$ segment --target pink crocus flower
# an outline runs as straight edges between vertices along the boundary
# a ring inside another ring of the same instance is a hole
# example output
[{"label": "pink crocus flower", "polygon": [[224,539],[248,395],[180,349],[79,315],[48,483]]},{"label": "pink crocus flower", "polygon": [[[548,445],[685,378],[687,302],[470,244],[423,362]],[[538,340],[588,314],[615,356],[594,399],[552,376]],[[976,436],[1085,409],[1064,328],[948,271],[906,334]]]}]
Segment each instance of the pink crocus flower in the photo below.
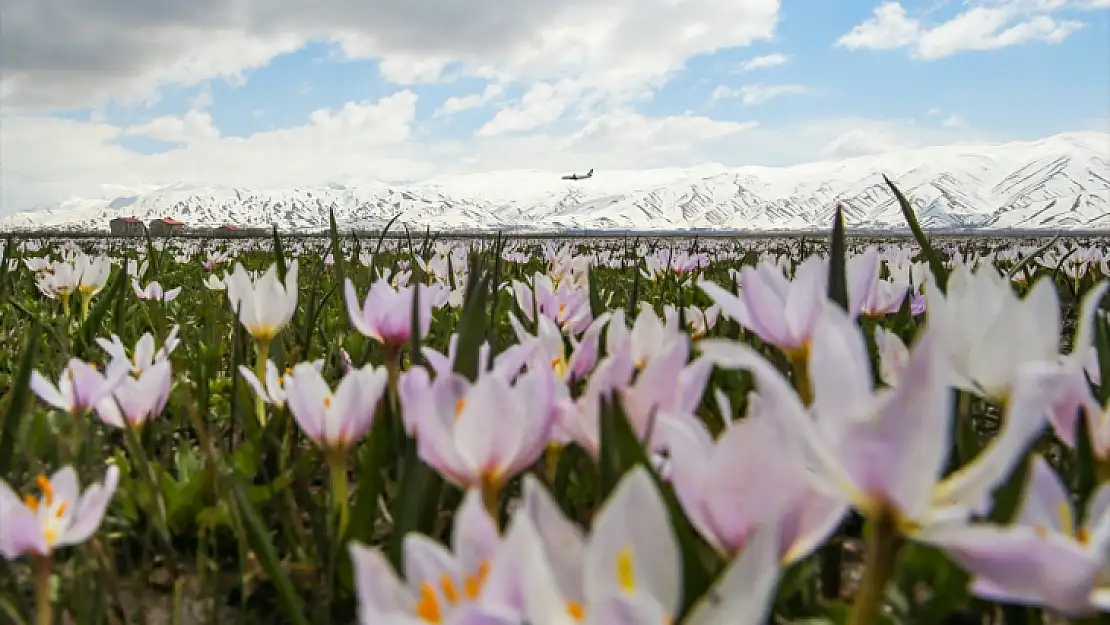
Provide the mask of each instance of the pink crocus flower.
[{"label": "pink crocus flower", "polygon": [[362,439],[370,429],[377,405],[386,388],[388,374],[385,367],[374,368],[371,364],[347,373],[333,392],[313,363],[302,362],[293,367],[292,373],[287,376],[284,385],[286,403],[297,423],[306,436],[321,448],[330,451],[344,451]]},{"label": "pink crocus flower", "polygon": [[744,548],[757,528],[769,522],[780,527],[778,555],[785,565],[805,558],[833,532],[848,509],[840,498],[826,496],[808,483],[802,463],[784,458],[783,432],[763,414],[749,414],[747,418],[732,424],[715,443],[701,421],[666,421],[662,424],[669,449],[671,482],[686,515],[702,536],[719,552],[730,559]]},{"label": "pink crocus flower", "polygon": [[132,285],[137,297],[143,300],[155,301],[167,303],[173,301],[180,293],[183,287],[179,287],[165,291],[158,281],[151,281],[145,288],[141,287],[137,279],[132,279]]},{"label": "pink crocus flower", "polygon": [[639,437],[650,437],[647,444],[649,451],[657,451],[665,447],[658,416],[664,414],[679,417],[693,415],[702,398],[713,364],[709,359],[699,358],[688,364],[689,352],[689,337],[684,334],[677,334],[641,371],[632,385],[623,385],[617,390],[624,412]]},{"label": "pink crocus flower", "polygon": [[495,522],[483,509],[480,492],[472,490],[467,493],[455,517],[450,550],[426,536],[410,533],[403,539],[404,579],[400,578],[379,548],[352,542],[348,547],[354,570],[360,625],[419,625],[429,623],[448,623],[454,625],[507,625],[520,622],[520,614],[513,597],[519,594],[519,570],[523,543],[514,537],[514,529],[504,540],[498,533]]},{"label": "pink crocus flower", "polygon": [[[682,600],[680,553],[665,505],[645,468],[637,466],[624,476],[598,513],[587,536],[565,517],[554,501],[530,475],[525,477],[524,507],[513,520],[526,536],[521,573],[526,620],[537,625],[655,625],[673,622]],[[764,621],[770,609],[780,570],[776,555],[776,529],[765,526],[756,531],[746,550],[730,564],[708,596],[697,602],[683,622],[693,625],[755,625]]]},{"label": "pink crocus flower", "polygon": [[396,349],[403,347],[409,340],[413,331],[412,324],[413,288],[421,288],[418,316],[419,336],[427,336],[431,324],[432,312],[435,305],[431,291],[422,285],[414,285],[395,288],[386,280],[380,279],[372,284],[365,300],[360,308],[358,299],[353,283],[348,279],[345,285],[345,299],[349,316],[352,324],[360,333],[379,342],[388,347]]},{"label": "pink crocus flower", "polygon": [[[541,347],[534,339],[508,347],[490,361],[490,346],[488,342],[483,342],[479,349],[478,361],[480,370],[496,372],[511,381],[515,378]],[[437,377],[455,375],[453,372],[457,350],[458,335],[453,333],[449,340],[448,353],[444,354],[427,346],[421,347],[421,352],[431,370]],[[406,424],[410,423],[406,416]]]},{"label": "pink crocus flower", "polygon": [[511,284],[518,305],[526,319],[532,323],[534,314],[545,316],[555,322],[565,334],[578,336],[588,327],[592,320],[588,291],[579,284],[568,280],[560,283],[556,289],[549,276],[537,272],[533,277],[531,286],[515,280]]},{"label": "pink crocus flower", "polygon": [[[739,276],[739,296],[711,282],[703,281],[699,285],[720,307],[723,314],[749,329],[762,339],[799,358],[803,357],[827,297],[828,259],[811,257],[798,266],[793,280],[788,280],[777,266],[761,263],[755,267],[744,267]],[[847,262],[848,294],[848,311],[853,318],[860,312],[873,284],[878,279],[877,266],[879,261],[877,248],[869,248],[864,254],[850,258]]]},{"label": "pink crocus flower", "polygon": [[71,359],[63,370],[56,386],[37,371],[33,371],[30,380],[30,388],[42,401],[60,410],[76,415],[97,407],[110,397],[113,390],[128,372],[126,368],[109,368],[106,376],[93,365],[77,359]]},{"label": "pink crocus flower", "polygon": [[546,446],[554,418],[554,377],[550,369],[532,370],[519,375],[513,383],[496,372],[482,373],[472,385],[464,377],[453,374],[437,376],[433,383],[424,368],[416,367],[407,372],[399,382],[399,393],[405,416],[416,433],[419,456],[449,481],[463,488],[484,487],[499,489],[509,480],[536,461]]},{"label": "pink crocus flower", "polygon": [[[592,456],[596,458],[599,450],[601,403],[603,399],[612,402],[617,401],[617,390],[627,384],[635,369],[628,350],[614,352],[601,360],[588,379],[582,395],[575,399],[565,396],[558,400],[556,421],[552,431],[551,440],[556,443],[576,443]],[[616,323],[615,315],[611,323]]]},{"label": "pink crocus flower", "polygon": [[993,490],[1009,475],[1019,456],[1043,430],[1047,411],[1059,391],[1061,376],[1054,368],[1033,365],[1023,370],[997,437],[981,454],[954,474],[944,475],[950,451],[953,413],[950,398],[950,380],[936,328],[930,328],[912,347],[903,377],[915,383],[874,390],[866,347],[853,320],[831,303],[824,308],[814,333],[808,364],[814,388],[814,404],[806,407],[780,372],[748,345],[724,341],[702,341],[703,353],[719,365],[752,370],[764,409],[790,429],[791,435],[783,438],[801,452],[815,486],[831,497],[840,497],[870,518],[890,513],[910,535],[934,524],[964,519],[988,511]]},{"label": "pink crocus flower", "polygon": [[883,280],[877,278],[871,283],[861,304],[860,314],[870,316],[881,316],[897,312],[901,307],[909,291],[909,284],[899,284],[889,280]]},{"label": "pink crocus flower", "polygon": [[[265,385],[257,377],[254,372],[242,365],[239,366],[239,371],[255,393],[265,403],[284,408],[287,395],[285,389],[286,376],[294,372],[291,367],[280,373],[278,367],[270,360],[266,360],[266,366]],[[310,363],[318,372],[322,370],[324,359],[319,359]],[[347,372],[353,369],[348,367]]]},{"label": "pink crocus flower", "polygon": [[876,326],[874,336],[879,358],[879,371],[881,380],[888,386],[896,387],[902,379],[909,357],[909,350],[897,335],[881,326]]},{"label": "pink crocus flower", "polygon": [[974,575],[971,590],[976,596],[992,601],[1030,605],[1049,608],[1071,617],[1091,616],[1110,609],[1110,484],[1104,485],[1092,496],[1082,525],[1078,525],[1069,491],[1044,458],[1037,455],[1033,462],[1032,473],[1023,503],[1013,524],[1005,526],[982,524],[940,526],[925,534],[922,539],[946,551],[950,557]]},{"label": "pink crocus flower", "polygon": [[532,352],[531,366],[551,368],[558,379],[569,384],[585,379],[597,362],[601,331],[610,318],[606,313],[594,320],[583,334],[581,340],[570,338],[572,352],[568,357],[564,340],[564,336],[554,321],[542,316],[538,319],[536,336],[529,334],[514,315],[510,314],[510,321],[520,344],[535,340],[540,348]]},{"label": "pink crocus flower", "polygon": [[110,369],[122,366],[125,371],[129,369],[136,375],[156,364],[168,360],[169,356],[180,342],[178,337],[179,326],[174,325],[161,348],[155,349],[155,340],[152,334],[147,332],[137,341],[129,357],[128,350],[117,335],[112,334],[110,341],[103,338],[97,338],[95,342],[112,358],[108,366]]},{"label": "pink crocus flower", "polygon": [[611,354],[627,349],[636,370],[642,370],[655,357],[669,346],[673,340],[680,336],[685,336],[683,329],[678,327],[678,316],[660,318],[652,307],[645,302],[641,305],[630,332],[625,325],[623,311],[618,311],[609,326],[606,338],[606,347]]},{"label": "pink crocus flower", "polygon": [[116,428],[133,427],[140,427],[151,417],[160,413],[165,408],[172,386],[172,364],[168,361],[162,361],[145,369],[136,377],[124,376],[113,391],[112,400],[106,400],[97,405],[98,416],[105,423]]},{"label": "pink crocus flower", "polygon": [[67,465],[48,478],[40,476],[35,480],[42,494],[38,499],[29,495],[21,500],[7,483],[0,479],[0,554],[11,561],[23,555],[48,556],[59,548],[85,542],[98,530],[105,512],[118,484],[119,470],[114,465],[108,468],[103,484],[92,484],[82,494],[76,471]]}]

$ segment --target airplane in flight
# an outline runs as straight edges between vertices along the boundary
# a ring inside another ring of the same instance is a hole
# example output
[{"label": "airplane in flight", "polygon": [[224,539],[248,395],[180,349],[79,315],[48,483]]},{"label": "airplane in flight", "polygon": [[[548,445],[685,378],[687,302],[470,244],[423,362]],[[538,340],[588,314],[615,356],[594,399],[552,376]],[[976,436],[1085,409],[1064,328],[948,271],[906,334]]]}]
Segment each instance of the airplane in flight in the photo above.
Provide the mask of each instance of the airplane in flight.
[{"label": "airplane in flight", "polygon": [[562,176],[562,180],[580,180],[587,179],[591,178],[595,170],[591,168],[587,173],[583,175],[575,174],[571,174]]}]

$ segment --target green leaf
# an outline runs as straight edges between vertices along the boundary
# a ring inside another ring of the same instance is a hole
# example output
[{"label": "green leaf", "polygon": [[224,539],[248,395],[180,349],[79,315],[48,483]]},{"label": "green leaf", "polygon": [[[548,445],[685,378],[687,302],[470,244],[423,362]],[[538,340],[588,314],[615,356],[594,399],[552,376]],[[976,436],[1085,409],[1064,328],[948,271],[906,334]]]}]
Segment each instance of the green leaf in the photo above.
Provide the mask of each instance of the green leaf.
[{"label": "green leaf", "polygon": [[409,439],[400,482],[392,505],[393,531],[389,546],[389,558],[398,573],[403,574],[403,546],[405,536],[410,532],[429,528],[435,520],[435,506],[438,501],[442,487],[442,480],[434,470],[421,460],[416,453],[415,441]]},{"label": "green leaf", "polygon": [[247,540],[258,559],[260,564],[273,584],[278,594],[278,600],[283,609],[283,615],[287,621],[297,625],[309,625],[305,616],[303,604],[283,566],[271,539],[269,529],[263,522],[257,510],[250,501],[245,488],[234,475],[228,475],[230,497],[240,516]]},{"label": "green leaf", "polygon": [[28,331],[23,349],[5,408],[0,423],[0,476],[6,475],[14,458],[15,440],[22,418],[26,414],[31,398],[30,381],[36,360],[41,327],[36,319]]},{"label": "green leaf", "polygon": [[272,235],[274,259],[277,271],[277,277],[280,282],[284,283],[287,269],[285,259],[284,249],[278,231],[277,224],[272,225]]},{"label": "green leaf", "polygon": [[837,304],[844,310],[848,311],[848,291],[846,269],[847,250],[845,228],[842,205],[838,204],[836,208],[830,243],[830,258],[827,284],[828,288],[828,299]]},{"label": "green leaf", "polygon": [[1076,476],[1078,496],[1076,508],[1078,515],[1075,525],[1079,526],[1086,521],[1083,517],[1087,511],[1087,505],[1098,484],[1098,477],[1096,460],[1091,435],[1089,421],[1084,411],[1078,419],[1077,428],[1077,438],[1075,447],[1076,455]]},{"label": "green leaf", "polygon": [[357,472],[358,478],[354,504],[352,508],[351,521],[348,527],[347,538],[366,543],[370,542],[379,507],[378,502],[385,485],[383,468],[391,455],[388,402],[383,402],[374,419],[367,437],[361,448],[358,460]]},{"label": "green leaf", "polygon": [[379,256],[386,235],[394,223],[401,215],[401,213],[397,213],[393,218],[389,220],[383,229],[379,234],[369,268],[369,274],[372,280],[374,279],[378,256]]},{"label": "green leaf", "polygon": [[481,368],[486,364],[479,362],[480,347],[486,336],[486,301],[488,297],[490,274],[481,271],[476,266],[471,269],[470,277],[473,282],[476,271],[483,274],[474,282],[466,294],[458,326],[458,337],[454,367],[454,371],[473,381],[477,379]]},{"label": "green leaf", "polygon": [[992,522],[999,524],[1007,524],[1012,522],[1016,516],[1031,477],[1032,467],[1032,450],[1024,453],[1008,478],[994,493],[994,503],[989,517]]},{"label": "green leaf", "polygon": [[942,293],[946,293],[948,274],[946,267],[920,226],[912,206],[908,200],[889,178],[884,174],[883,178],[885,182],[895,196],[905,219],[928,262],[937,287]]},{"label": "green leaf", "polygon": [[331,251],[336,274],[336,284],[343,285],[345,281],[345,264],[342,252],[342,243],[339,234],[336,220],[334,214],[334,207],[329,209],[329,218],[331,245]]},{"label": "green leaf", "polygon": [[1098,396],[1101,404],[1105,406],[1110,405],[1110,316],[1096,312],[1094,321],[1095,329],[1095,341],[1100,377],[1100,384]]},{"label": "green leaf", "polygon": [[1018,271],[1023,271],[1030,263],[1049,249],[1061,238],[1059,231],[1049,242],[1037,249],[1029,255],[1023,258],[1010,269],[1006,275],[1006,279],[1011,279],[1016,275]]},{"label": "green leaf", "polygon": [[5,239],[4,252],[2,258],[0,258],[0,302],[4,301],[14,273],[8,270],[8,266],[14,246],[12,234],[8,234]]}]

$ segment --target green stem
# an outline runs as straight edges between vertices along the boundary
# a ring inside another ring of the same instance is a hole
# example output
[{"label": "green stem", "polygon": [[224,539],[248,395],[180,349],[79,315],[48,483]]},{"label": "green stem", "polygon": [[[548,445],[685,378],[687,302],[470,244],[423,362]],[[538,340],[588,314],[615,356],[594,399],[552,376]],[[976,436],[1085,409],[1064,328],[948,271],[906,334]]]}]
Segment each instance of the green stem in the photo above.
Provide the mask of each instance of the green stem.
[{"label": "green stem", "polygon": [[32,562],[34,570],[36,601],[36,625],[53,625],[53,614],[51,598],[51,579],[52,559],[50,555],[45,556],[36,556],[32,558]]},{"label": "green stem", "polygon": [[483,479],[480,489],[484,506],[487,512],[495,522],[499,524],[501,493],[501,486],[494,482]]},{"label": "green stem", "polygon": [[338,520],[338,531],[336,535],[340,541],[345,534],[349,520],[349,503],[347,465],[345,455],[341,452],[332,452],[327,455],[330,470],[333,504]]},{"label": "green stem", "polygon": [[157,513],[156,517],[158,533],[167,548],[167,558],[174,561],[173,542],[168,523],[169,519],[168,509],[163,491],[158,477],[142,446],[139,429],[130,423],[126,423],[124,429],[126,445],[129,449],[139,470],[148,482],[156,504]]},{"label": "green stem", "polygon": [[[255,374],[261,384],[265,389],[266,379],[266,364],[269,357],[270,339],[255,339],[256,358],[255,367]],[[261,396],[256,396],[255,407],[257,420],[261,426],[265,426],[266,420],[266,414],[265,403]]]},{"label": "green stem", "polygon": [[808,349],[801,349],[799,350],[791,350],[787,355],[793,371],[793,380],[796,391],[804,405],[808,406],[812,404],[813,398],[813,391],[808,369]]},{"label": "green stem", "polygon": [[80,297],[80,307],[81,319],[83,323],[87,319],[89,311],[92,295],[91,293],[81,292]]},{"label": "green stem", "polygon": [[846,625],[873,625],[876,621],[881,608],[887,583],[894,574],[902,542],[893,514],[887,510],[869,521],[864,558],[864,569],[863,576]]}]

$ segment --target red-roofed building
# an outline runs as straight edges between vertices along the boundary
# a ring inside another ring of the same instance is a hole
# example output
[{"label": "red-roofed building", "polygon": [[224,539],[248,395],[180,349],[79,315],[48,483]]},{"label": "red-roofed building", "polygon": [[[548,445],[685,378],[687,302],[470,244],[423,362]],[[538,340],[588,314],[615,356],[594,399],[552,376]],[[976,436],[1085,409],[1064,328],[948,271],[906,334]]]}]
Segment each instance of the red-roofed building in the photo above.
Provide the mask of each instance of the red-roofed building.
[{"label": "red-roofed building", "polygon": [[151,234],[155,236],[171,236],[179,233],[184,230],[184,223],[175,219],[167,217],[150,221],[149,227]]},{"label": "red-roofed building", "polygon": [[119,236],[140,236],[144,234],[145,229],[141,220],[134,218],[126,217],[124,218],[115,218],[110,221],[110,230],[112,235]]}]

